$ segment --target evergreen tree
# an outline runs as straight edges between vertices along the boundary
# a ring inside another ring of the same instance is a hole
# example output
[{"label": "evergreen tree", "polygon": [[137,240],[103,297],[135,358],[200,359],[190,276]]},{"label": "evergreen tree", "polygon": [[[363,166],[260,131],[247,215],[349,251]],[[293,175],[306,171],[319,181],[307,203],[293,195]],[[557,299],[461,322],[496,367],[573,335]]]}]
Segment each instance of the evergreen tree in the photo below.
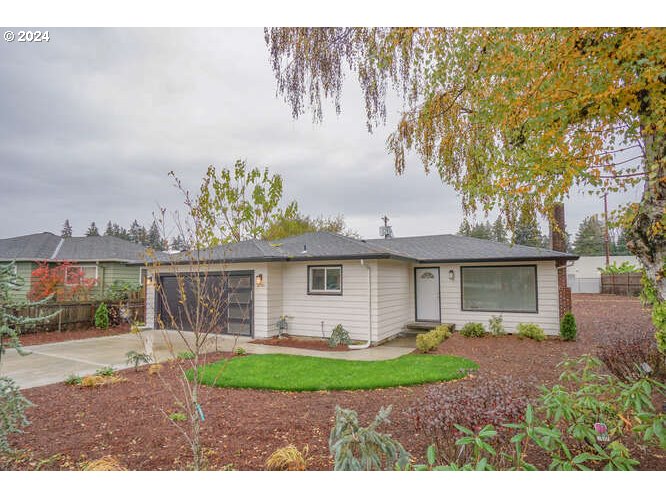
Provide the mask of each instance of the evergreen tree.
[{"label": "evergreen tree", "polygon": [[627,239],[624,230],[619,229],[618,233],[612,244],[612,255],[629,255],[631,254],[627,247]]},{"label": "evergreen tree", "polygon": [[179,235],[175,237],[174,237],[171,242],[170,247],[171,250],[182,251],[186,250],[187,246],[185,240]]},{"label": "evergreen tree", "polygon": [[480,239],[491,240],[493,239],[493,233],[491,224],[488,222],[483,223],[475,223],[471,229],[470,236]]},{"label": "evergreen tree", "polygon": [[522,212],[516,224],[513,234],[512,243],[516,244],[535,247],[543,247],[544,243],[544,238],[541,232],[534,213],[526,210]]},{"label": "evergreen tree", "polygon": [[492,226],[492,238],[496,241],[502,243],[506,243],[508,239],[506,230],[502,221],[501,217],[498,217]]},{"label": "evergreen tree", "polygon": [[109,220],[106,227],[104,234],[106,236],[115,236],[113,225],[111,221]]},{"label": "evergreen tree", "polygon": [[128,238],[130,241],[146,245],[147,243],[147,231],[143,226],[139,224],[136,218],[132,223],[128,232]]},{"label": "evergreen tree", "polygon": [[61,237],[64,238],[68,238],[72,237],[72,228],[68,219],[66,219],[63,226],[61,233]]},{"label": "evergreen tree", "polygon": [[469,237],[471,233],[471,227],[467,219],[464,219],[460,226],[458,231],[458,235],[466,236]]},{"label": "evergreen tree", "polygon": [[98,236],[100,235],[97,227],[94,221],[93,221],[87,230],[85,235],[88,237],[93,236]]},{"label": "evergreen tree", "polygon": [[581,255],[591,256],[604,254],[604,230],[597,216],[593,215],[585,218],[581,223],[578,228],[574,243],[575,253]]},{"label": "evergreen tree", "polygon": [[157,223],[153,221],[147,234],[147,246],[155,250],[161,251],[164,250],[164,246]]}]

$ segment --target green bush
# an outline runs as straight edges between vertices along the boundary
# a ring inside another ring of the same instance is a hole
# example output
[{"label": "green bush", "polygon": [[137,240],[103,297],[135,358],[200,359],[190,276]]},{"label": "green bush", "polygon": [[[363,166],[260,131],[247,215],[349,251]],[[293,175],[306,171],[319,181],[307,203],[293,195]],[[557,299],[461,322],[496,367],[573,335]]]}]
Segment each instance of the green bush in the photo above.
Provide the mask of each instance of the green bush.
[{"label": "green bush", "polygon": [[449,327],[445,325],[440,325],[426,333],[418,334],[416,337],[416,344],[417,348],[420,352],[425,353],[435,349],[440,344],[451,336],[451,333]]},{"label": "green bush", "polygon": [[342,344],[348,345],[352,343],[349,333],[341,324],[338,324],[333,330],[329,338],[328,343],[329,347],[334,348],[339,345]]},{"label": "green bush", "polygon": [[98,307],[95,313],[94,321],[95,323],[95,327],[101,329],[107,329],[109,326],[109,312],[107,307],[105,303],[101,303]]},{"label": "green bush", "polygon": [[410,461],[410,455],[399,442],[393,439],[390,434],[381,433],[376,429],[381,425],[390,422],[388,418],[392,407],[382,407],[372,423],[366,427],[361,427],[356,411],[341,408],[337,405],[334,427],[331,431],[329,441],[329,450],[334,459],[334,471],[356,471],[389,470],[406,467]]},{"label": "green bush", "polygon": [[542,328],[535,324],[531,323],[519,323],[517,326],[517,331],[519,336],[522,337],[536,340],[537,341],[542,341],[546,339],[545,333]]},{"label": "green bush", "polygon": [[110,366],[106,366],[101,368],[96,371],[95,370],[95,375],[100,376],[106,376],[106,377],[110,376],[114,376],[115,372],[114,368]]},{"label": "green bush", "polygon": [[577,327],[575,319],[571,312],[566,312],[563,317],[560,324],[560,335],[563,340],[568,341],[572,341],[576,339],[577,333]]},{"label": "green bush", "polygon": [[68,385],[81,385],[82,379],[82,377],[75,374],[71,374],[65,379],[64,383]]},{"label": "green bush", "polygon": [[145,353],[141,353],[136,351],[130,351],[126,353],[127,363],[129,365],[133,365],[135,372],[142,363],[147,364],[151,363],[153,359],[151,355]]},{"label": "green bush", "polygon": [[477,323],[471,322],[473,323],[466,323],[460,331],[460,335],[467,337],[482,337],[486,335],[486,333],[483,324]]},{"label": "green bush", "polygon": [[106,296],[108,300],[116,302],[119,301],[124,301],[129,299],[131,295],[135,294],[142,289],[142,285],[138,283],[134,283],[116,280],[109,286]]},{"label": "green bush", "polygon": [[489,329],[490,333],[494,336],[498,336],[506,334],[506,331],[503,324],[503,319],[501,315],[499,316],[492,316],[489,322]]}]

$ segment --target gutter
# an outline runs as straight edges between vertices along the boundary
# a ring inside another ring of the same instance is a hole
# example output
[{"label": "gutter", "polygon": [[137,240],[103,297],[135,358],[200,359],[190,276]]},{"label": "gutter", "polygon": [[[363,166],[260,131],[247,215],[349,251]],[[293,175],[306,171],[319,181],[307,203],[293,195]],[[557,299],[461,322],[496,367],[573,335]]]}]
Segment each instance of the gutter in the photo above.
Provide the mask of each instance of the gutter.
[{"label": "gutter", "polygon": [[368,339],[366,343],[359,345],[350,345],[347,347],[351,350],[357,350],[366,349],[371,346],[372,336],[372,292],[371,267],[367,265],[362,258],[359,264],[366,269],[368,273],[368,289],[369,293],[368,302]]}]

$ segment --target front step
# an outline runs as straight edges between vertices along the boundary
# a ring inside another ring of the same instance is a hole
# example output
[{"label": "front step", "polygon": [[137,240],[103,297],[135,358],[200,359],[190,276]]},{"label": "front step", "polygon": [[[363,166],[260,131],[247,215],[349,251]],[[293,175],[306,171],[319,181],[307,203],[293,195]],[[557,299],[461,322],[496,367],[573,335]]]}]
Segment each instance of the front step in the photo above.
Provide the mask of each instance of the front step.
[{"label": "front step", "polygon": [[[449,327],[450,331],[455,331],[455,324],[451,323],[446,323],[423,321],[416,321],[405,324],[405,332],[412,334],[417,334],[421,331],[428,331],[440,326],[444,325]],[[419,330],[417,331],[409,331],[412,330]]]}]

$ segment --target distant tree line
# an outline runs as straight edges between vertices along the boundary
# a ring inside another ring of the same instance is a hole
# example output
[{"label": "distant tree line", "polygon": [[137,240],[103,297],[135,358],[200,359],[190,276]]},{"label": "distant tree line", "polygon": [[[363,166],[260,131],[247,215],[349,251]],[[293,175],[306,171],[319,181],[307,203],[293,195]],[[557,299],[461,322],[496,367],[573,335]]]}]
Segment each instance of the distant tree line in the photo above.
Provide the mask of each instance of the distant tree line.
[{"label": "distant tree line", "polygon": [[[130,225],[129,229],[109,220],[103,235],[106,236],[111,236],[132,242],[138,243],[156,250],[161,251],[168,249],[184,249],[184,243],[180,237],[174,239],[170,242],[164,239],[161,235],[157,224],[154,220],[148,230],[135,219]],[[97,236],[101,235],[99,229],[93,220],[85,232],[85,237]],[[68,218],[64,223],[61,233],[61,237],[65,238],[72,237],[73,231]]]},{"label": "distant tree line", "polygon": [[[521,216],[511,236],[499,217],[492,225],[489,221],[471,223],[465,219],[461,224],[458,233],[460,235],[495,241],[503,243],[509,243],[537,247],[550,248],[550,236],[542,234],[536,219],[528,214]],[[596,256],[605,254],[604,227],[597,214],[585,218],[580,224],[572,243],[570,236],[566,233],[567,251],[584,256]],[[609,234],[610,255],[631,255],[626,246],[627,240],[626,235],[622,229],[610,229]]]}]

